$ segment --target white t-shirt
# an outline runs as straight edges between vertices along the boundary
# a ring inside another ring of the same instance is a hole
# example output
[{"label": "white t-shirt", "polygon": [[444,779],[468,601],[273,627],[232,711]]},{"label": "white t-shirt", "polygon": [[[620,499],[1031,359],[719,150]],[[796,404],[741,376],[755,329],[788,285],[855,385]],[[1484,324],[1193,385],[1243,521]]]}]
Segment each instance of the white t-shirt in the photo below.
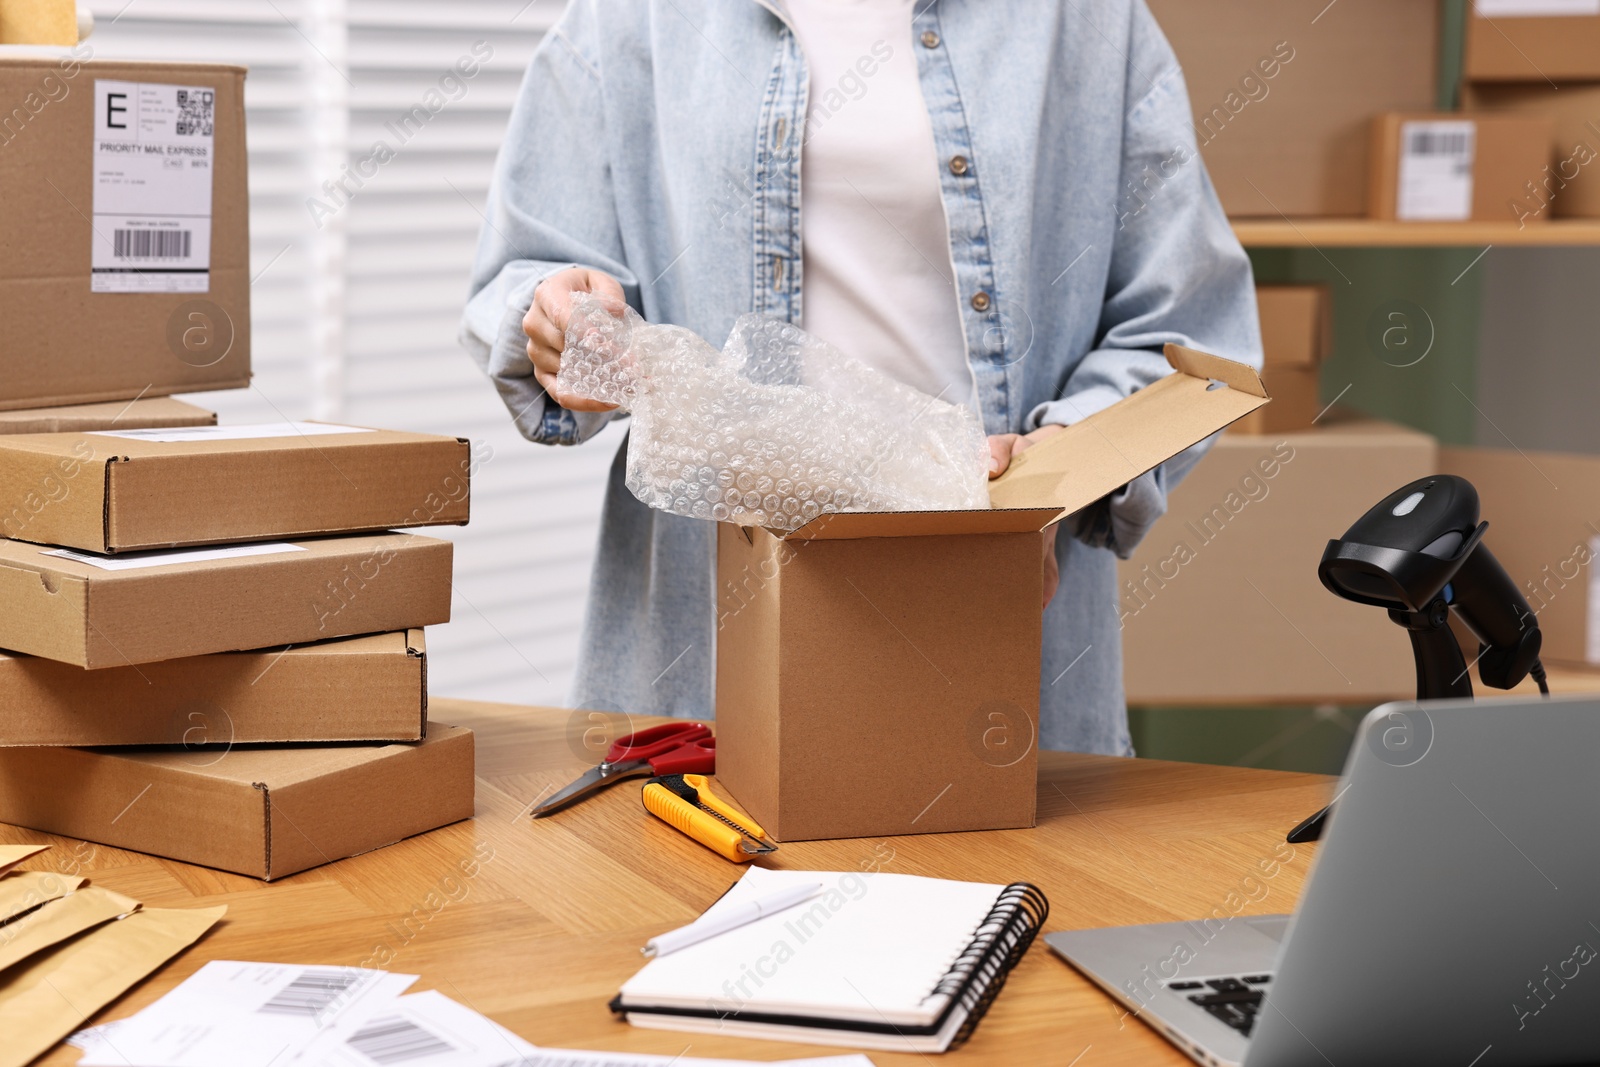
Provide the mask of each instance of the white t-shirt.
[{"label": "white t-shirt", "polygon": [[809,69],[809,99],[802,161],[803,327],[852,356],[907,384],[954,403],[971,403],[974,387],[967,361],[931,123],[920,86],[912,27],[913,0],[788,0],[788,11]]}]

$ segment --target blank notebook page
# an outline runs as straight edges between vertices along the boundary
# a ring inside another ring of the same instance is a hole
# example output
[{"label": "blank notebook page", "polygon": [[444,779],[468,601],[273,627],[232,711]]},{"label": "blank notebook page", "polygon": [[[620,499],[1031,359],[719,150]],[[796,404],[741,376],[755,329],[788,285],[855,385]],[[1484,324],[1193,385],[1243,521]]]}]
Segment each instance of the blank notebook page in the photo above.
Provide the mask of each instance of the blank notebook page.
[{"label": "blank notebook page", "polygon": [[650,962],[620,989],[628,1009],[648,1011],[651,1006],[818,1017],[923,1026],[935,1020],[949,999],[929,995],[973,938],[1005,886],[883,873],[750,870],[706,915],[798,885],[822,883],[824,893],[799,905]]}]

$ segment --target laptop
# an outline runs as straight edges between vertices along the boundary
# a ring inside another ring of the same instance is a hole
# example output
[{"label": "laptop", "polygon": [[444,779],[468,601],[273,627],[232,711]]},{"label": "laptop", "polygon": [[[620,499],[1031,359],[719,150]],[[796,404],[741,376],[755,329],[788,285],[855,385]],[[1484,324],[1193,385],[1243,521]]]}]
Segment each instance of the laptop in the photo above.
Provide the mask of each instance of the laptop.
[{"label": "laptop", "polygon": [[1200,1064],[1251,1067],[1403,1063],[1411,1067],[1530,1067],[1600,1060],[1600,774],[1600,697],[1388,703],[1364,717],[1337,791],[1335,807],[1295,914],[1225,918],[1047,934],[1050,948]]}]

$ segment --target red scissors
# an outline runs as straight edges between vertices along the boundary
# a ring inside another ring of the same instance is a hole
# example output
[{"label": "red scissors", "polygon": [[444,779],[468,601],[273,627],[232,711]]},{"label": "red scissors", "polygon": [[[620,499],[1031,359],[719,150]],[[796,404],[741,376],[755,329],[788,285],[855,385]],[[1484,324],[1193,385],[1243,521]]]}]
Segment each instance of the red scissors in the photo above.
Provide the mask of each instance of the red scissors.
[{"label": "red scissors", "polygon": [[585,797],[614,782],[625,778],[687,773],[712,774],[715,768],[715,739],[709,726],[696,722],[679,722],[659,725],[623,736],[612,744],[604,760],[545,801],[533,808],[533,817],[549,814]]}]

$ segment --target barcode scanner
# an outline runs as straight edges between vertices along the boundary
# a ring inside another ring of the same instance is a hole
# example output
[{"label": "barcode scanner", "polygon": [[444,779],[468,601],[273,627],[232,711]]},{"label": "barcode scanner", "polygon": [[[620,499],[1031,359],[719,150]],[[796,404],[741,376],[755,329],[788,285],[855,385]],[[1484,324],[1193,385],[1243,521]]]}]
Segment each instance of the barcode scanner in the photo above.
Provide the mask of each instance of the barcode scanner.
[{"label": "barcode scanner", "polygon": [[[1483,684],[1509,690],[1531,675],[1545,695],[1549,692],[1539,655],[1542,639],[1535,613],[1483,539],[1489,524],[1480,520],[1479,494],[1465,478],[1437,474],[1408,484],[1388,495],[1353,524],[1341,539],[1329,541],[1317,570],[1323,586],[1344,599],[1387,609],[1390,620],[1408,631],[1416,662],[1418,700],[1472,697],[1469,668],[1448,622],[1453,609],[1480,643],[1476,663]],[[1318,838],[1329,809],[1324,808],[1291,831],[1287,839],[1296,844]]]}]

